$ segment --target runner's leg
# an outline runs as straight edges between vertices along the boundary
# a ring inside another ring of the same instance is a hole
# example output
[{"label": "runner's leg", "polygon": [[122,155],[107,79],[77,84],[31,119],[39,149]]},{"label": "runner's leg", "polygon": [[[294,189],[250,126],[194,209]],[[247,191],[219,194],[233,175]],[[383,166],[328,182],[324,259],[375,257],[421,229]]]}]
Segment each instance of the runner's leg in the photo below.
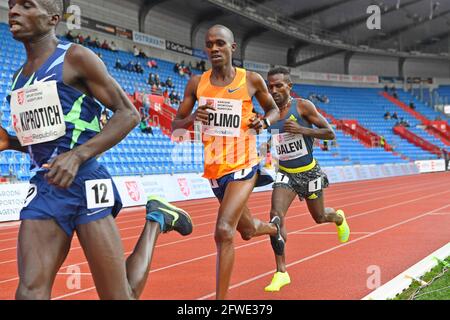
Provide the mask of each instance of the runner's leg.
[{"label": "runner's leg", "polygon": [[[234,236],[238,224],[249,197],[253,190],[257,176],[256,174],[252,179],[243,181],[236,181],[229,183],[226,189],[225,194],[220,206],[216,224],[215,239],[217,250],[216,287],[216,298],[222,300],[226,298],[228,290],[234,262]],[[248,226],[242,225],[242,229]]]},{"label": "runner's leg", "polygon": [[317,198],[313,200],[309,199],[306,199],[307,205],[310,213],[317,224],[330,223],[334,223],[338,225],[342,224],[343,220],[341,216],[337,214],[334,208],[324,208],[324,192],[322,192],[322,195]]},{"label": "runner's leg", "polygon": [[72,238],[67,235],[57,224],[54,220],[23,220],[20,226],[18,240],[18,260],[19,284],[16,293],[16,299],[21,300],[37,300],[50,299],[53,284],[57,273],[66,258],[69,251]]},{"label": "runner's leg", "polygon": [[[280,217],[281,223],[280,222],[281,229],[281,233],[286,243],[287,239],[287,234],[285,221],[285,217],[290,206],[297,195],[296,193],[289,189],[285,188],[278,187],[273,190],[272,197],[271,206],[272,206],[270,214],[271,218],[276,216]],[[286,272],[285,254],[280,256],[275,254],[275,258],[278,272]]]},{"label": "runner's leg", "polygon": [[122,300],[129,299],[138,299],[141,294],[146,282],[149,273],[154,247],[160,231],[160,225],[156,222],[146,221],[143,231],[137,243],[133,252],[125,263],[123,245],[116,224],[112,216],[83,225],[77,226],[77,233],[89,264],[100,299],[118,299]]}]

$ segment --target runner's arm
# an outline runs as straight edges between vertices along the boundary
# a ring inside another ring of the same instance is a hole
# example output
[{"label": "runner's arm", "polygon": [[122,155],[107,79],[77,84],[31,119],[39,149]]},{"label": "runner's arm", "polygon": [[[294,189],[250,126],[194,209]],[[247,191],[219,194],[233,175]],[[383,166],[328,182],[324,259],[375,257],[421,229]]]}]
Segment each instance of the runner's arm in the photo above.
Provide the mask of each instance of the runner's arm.
[{"label": "runner's arm", "polygon": [[287,120],[284,128],[286,132],[288,132],[296,134],[300,134],[323,140],[335,140],[335,134],[329,123],[327,121],[318,111],[314,104],[308,100],[300,100],[297,107],[300,114],[309,122],[318,128],[308,128],[301,126],[295,121],[291,120]]},{"label": "runner's arm", "polygon": [[194,76],[189,80],[185,89],[184,98],[180,105],[175,118],[172,123],[172,131],[179,129],[189,129],[192,127],[195,120],[195,114],[191,113],[194,107],[197,100],[196,93],[197,88],[199,81],[199,76]]},{"label": "runner's arm", "polygon": [[1,127],[0,128],[0,152],[3,151],[8,150],[12,150],[25,153],[28,153],[28,149],[26,147],[22,147],[17,137],[9,135],[5,129]]},{"label": "runner's arm", "polygon": [[[255,90],[255,96],[261,106],[265,112],[264,118],[268,120],[271,125],[276,123],[280,118],[280,112],[278,107],[269,92],[267,86],[262,77],[258,74],[254,72],[249,72],[248,76],[252,86]],[[263,129],[262,124],[257,123],[257,118],[250,126],[257,130]]]},{"label": "runner's arm", "polygon": [[194,107],[197,100],[197,96],[196,94],[197,90],[201,77],[197,75],[191,77],[186,87],[183,101],[181,104],[176,116],[172,124],[172,133],[178,129],[183,129],[187,130],[192,128],[195,121],[200,121],[204,123],[208,122],[208,110],[214,110],[214,108],[207,105],[199,106],[196,111],[192,113]]},{"label": "runner's arm", "polygon": [[[9,150],[17,151],[19,152],[28,153],[28,148],[26,147],[22,147],[17,137],[9,135],[6,130],[2,127],[0,125],[0,151]],[[18,74],[19,74],[19,70],[14,73],[13,79],[16,79]],[[7,98],[8,102],[10,102],[10,95],[8,95]]]},{"label": "runner's arm", "polygon": [[85,143],[66,153],[60,155],[53,160],[49,165],[49,170],[47,177],[49,182],[61,188],[66,188],[70,186],[78,171],[80,165],[86,161],[108,150],[117,144],[126,137],[131,130],[140,122],[140,117],[138,112],[120,86],[109,74],[103,62],[90,50],[78,45],[74,45],[69,50],[66,56],[66,64],[70,66],[76,73],[76,77],[79,83],[85,86],[90,95],[99,101],[106,107],[114,112],[114,114],[100,133]]}]

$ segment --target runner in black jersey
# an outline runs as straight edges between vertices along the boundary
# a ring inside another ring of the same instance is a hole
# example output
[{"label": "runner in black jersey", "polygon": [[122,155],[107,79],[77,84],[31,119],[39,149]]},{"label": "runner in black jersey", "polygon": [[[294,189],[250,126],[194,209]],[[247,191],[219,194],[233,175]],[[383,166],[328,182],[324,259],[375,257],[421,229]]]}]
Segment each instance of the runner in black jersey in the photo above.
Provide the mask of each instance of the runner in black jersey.
[{"label": "runner in black jersey", "polygon": [[[314,138],[320,139],[333,140],[335,135],[333,130],[326,120],[321,116],[312,102],[302,99],[293,99],[290,94],[292,87],[289,70],[282,68],[277,68],[270,71],[268,75],[268,84],[269,90],[280,110],[280,121],[268,129],[271,134],[271,143],[275,148],[275,157],[278,158],[279,164],[276,181],[273,186],[271,217],[273,222],[280,221],[282,238],[287,241],[287,234],[284,221],[286,213],[297,195],[301,200],[305,199],[309,210],[316,223],[320,224],[331,222],[336,224],[340,242],[348,241],[350,231],[343,211],[330,208],[325,208],[323,190],[329,183],[326,175],[321,169],[313,154]],[[271,242],[276,257],[277,271],[274,275],[271,284],[264,289],[267,291],[278,291],[285,285],[290,283],[290,279],[286,269],[284,247],[278,239],[271,237]]]}]

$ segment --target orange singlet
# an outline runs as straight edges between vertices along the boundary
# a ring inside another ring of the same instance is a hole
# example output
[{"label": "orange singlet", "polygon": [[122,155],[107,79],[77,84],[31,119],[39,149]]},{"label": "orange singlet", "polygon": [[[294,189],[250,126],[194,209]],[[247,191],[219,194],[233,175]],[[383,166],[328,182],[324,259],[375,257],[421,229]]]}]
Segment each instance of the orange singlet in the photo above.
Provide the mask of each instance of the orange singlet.
[{"label": "orange singlet", "polygon": [[225,175],[257,165],[259,161],[256,148],[256,135],[251,133],[248,126],[250,120],[254,117],[252,100],[248,92],[246,74],[246,70],[241,68],[236,68],[236,75],[233,81],[230,85],[223,87],[218,87],[211,84],[210,79],[212,70],[207,71],[202,76],[197,91],[197,98],[199,102],[201,97],[208,98],[214,98],[238,100],[242,101],[242,118],[239,137],[232,137],[214,136],[203,134],[203,141],[205,148],[205,156],[204,177],[210,179],[217,179]]}]

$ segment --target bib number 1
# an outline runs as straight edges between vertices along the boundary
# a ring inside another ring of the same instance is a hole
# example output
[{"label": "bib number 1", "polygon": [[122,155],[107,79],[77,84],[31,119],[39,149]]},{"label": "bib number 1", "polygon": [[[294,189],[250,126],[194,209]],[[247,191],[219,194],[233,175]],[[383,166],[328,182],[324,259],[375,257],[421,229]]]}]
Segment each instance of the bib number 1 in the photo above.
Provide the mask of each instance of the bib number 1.
[{"label": "bib number 1", "polygon": [[318,191],[322,189],[322,178],[321,178],[314,180],[310,182],[309,181],[308,191],[310,192],[314,192]]},{"label": "bib number 1", "polygon": [[115,199],[114,198],[114,194],[111,179],[104,179],[102,180],[90,180],[85,182],[86,188],[87,205],[88,209],[104,208],[113,207]]}]

